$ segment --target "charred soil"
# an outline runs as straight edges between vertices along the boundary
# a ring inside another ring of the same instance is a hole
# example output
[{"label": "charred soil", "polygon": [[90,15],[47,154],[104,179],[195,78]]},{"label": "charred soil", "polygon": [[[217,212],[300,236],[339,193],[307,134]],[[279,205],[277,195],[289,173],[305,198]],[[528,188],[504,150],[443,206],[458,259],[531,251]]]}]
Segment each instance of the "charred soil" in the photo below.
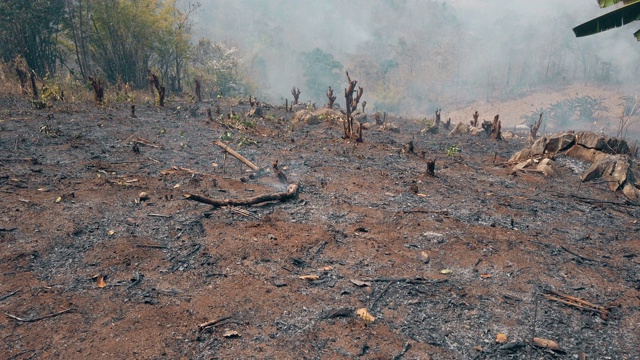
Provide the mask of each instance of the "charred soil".
[{"label": "charred soil", "polygon": [[[525,145],[525,140],[494,140],[481,136],[422,133],[417,122],[394,120],[400,132],[368,128],[361,143],[342,139],[343,125],[329,119],[316,124],[289,124],[292,113],[264,106],[261,118],[248,118],[249,105],[171,103],[167,108],[138,106],[135,119],[128,104],[97,106],[89,102],[36,111],[22,99],[3,98],[0,119],[0,339],[0,359],[52,358],[283,359],[543,359],[550,358],[637,359],[640,353],[640,209],[602,183],[581,183],[579,175],[589,165],[569,158],[559,158],[560,174],[553,179],[532,171],[513,174],[504,163]],[[214,207],[184,198],[187,193],[214,199],[245,199],[287,191],[287,184],[298,184],[296,197],[245,206]],[[214,144],[220,139],[260,168],[256,172]],[[238,112],[209,122],[204,110],[218,106]],[[534,345],[532,337],[554,340],[561,349],[553,350]],[[593,303],[601,308],[577,307],[557,292]],[[376,320],[369,322],[355,312],[364,307]],[[434,176],[427,173],[427,161],[435,159]],[[275,160],[284,177],[275,177],[272,164]],[[495,342],[499,333],[507,335],[506,343]],[[413,153],[402,150],[413,140]]]}]

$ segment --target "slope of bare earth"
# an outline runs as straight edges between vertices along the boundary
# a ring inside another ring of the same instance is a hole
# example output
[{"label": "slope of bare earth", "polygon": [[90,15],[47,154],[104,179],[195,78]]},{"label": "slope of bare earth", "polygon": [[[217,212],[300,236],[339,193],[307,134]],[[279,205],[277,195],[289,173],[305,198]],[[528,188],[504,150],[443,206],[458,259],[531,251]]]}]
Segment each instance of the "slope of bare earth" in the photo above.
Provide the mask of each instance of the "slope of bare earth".
[{"label": "slope of bare earth", "polygon": [[[203,108],[174,101],[168,108],[141,107],[133,120],[125,103],[102,108],[88,102],[35,111],[23,100],[3,97],[0,119],[0,359],[166,358],[203,359],[493,359],[546,358],[633,359],[640,353],[640,209],[600,183],[580,184],[578,173],[588,164],[560,157],[560,176],[551,180],[535,172],[511,173],[503,163],[524,145],[516,140],[498,142],[482,137],[449,137],[444,133],[425,135],[414,121],[397,122],[400,133],[368,129],[360,145],[341,139],[341,124],[289,125],[290,113],[266,107],[264,119],[246,120],[242,131],[207,122]],[[285,190],[269,171],[252,171],[212,143],[221,138],[262,169],[277,159],[288,179],[301,185],[297,198],[251,206],[216,208],[182,198],[187,193],[218,199],[239,199]],[[602,314],[546,298],[552,289],[606,308]],[[562,353],[531,346],[533,336],[557,341]],[[436,159],[436,177],[426,176],[426,159]],[[413,139],[418,155],[401,153],[402,146]],[[363,307],[376,319],[369,323],[354,313]],[[497,333],[507,334],[508,344],[496,344]],[[197,325],[221,319],[217,324],[201,329]],[[250,110],[245,106],[233,106],[240,115]],[[150,197],[138,202],[141,191]]]},{"label": "slope of bare earth", "polygon": [[[525,96],[505,101],[479,101],[467,106],[443,113],[445,119],[450,117],[454,123],[461,122],[469,123],[475,110],[481,114],[480,119],[492,120],[494,115],[499,114],[504,128],[508,129],[527,122],[521,116],[532,114],[541,108],[546,109],[563,100],[587,96],[601,100],[603,105],[607,110],[596,113],[596,123],[571,123],[572,130],[582,130],[603,131],[607,133],[616,133],[619,115],[621,111],[623,102],[620,97],[633,95],[620,88],[606,88],[585,84],[557,88],[548,88],[529,93]],[[552,124],[547,124],[550,131],[566,130]]]}]

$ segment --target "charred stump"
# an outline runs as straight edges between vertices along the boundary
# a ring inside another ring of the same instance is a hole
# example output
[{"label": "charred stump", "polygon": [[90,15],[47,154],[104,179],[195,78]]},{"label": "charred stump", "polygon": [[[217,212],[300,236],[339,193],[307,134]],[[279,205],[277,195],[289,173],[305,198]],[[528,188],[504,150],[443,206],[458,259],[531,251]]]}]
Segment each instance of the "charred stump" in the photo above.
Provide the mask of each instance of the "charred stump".
[{"label": "charred stump", "polygon": [[441,122],[441,109],[437,109],[435,115],[436,115],[435,122],[435,127],[439,127],[439,126]]},{"label": "charred stump", "polygon": [[208,121],[212,122],[214,121],[212,115],[212,111],[210,107],[208,109],[207,107],[206,114],[207,112],[207,117]]},{"label": "charred stump", "polygon": [[427,174],[430,176],[434,177],[435,175],[435,164],[436,160],[434,159],[429,159],[431,160],[427,160]]},{"label": "charred stump", "polygon": [[332,109],[334,105],[334,103],[337,97],[335,95],[334,97],[334,92],[330,85],[329,87],[326,94],[328,98],[328,101],[327,108]]},{"label": "charred stump", "polygon": [[356,97],[353,96],[356,91],[355,88],[357,84],[357,81],[351,79],[347,70],[346,75],[349,83],[349,87],[345,91],[346,113],[346,120],[344,123],[344,139],[353,139],[355,134],[353,127],[353,120],[352,111],[356,109],[359,101],[363,93],[362,87],[359,87],[356,94]]},{"label": "charred stump", "polygon": [[481,125],[481,126],[485,132],[487,136],[490,136],[491,132],[491,128],[492,122],[485,120],[484,120]]},{"label": "charred stump", "polygon": [[470,124],[474,127],[478,127],[478,123],[479,115],[478,111],[476,111],[472,114],[473,118],[473,119]]},{"label": "charred stump", "polygon": [[33,93],[33,99],[36,100],[38,99],[39,95],[38,96],[38,91],[36,83],[36,76],[34,71],[32,69],[30,72],[30,80]]},{"label": "charred stump", "polygon": [[501,129],[501,123],[499,119],[499,115],[495,115],[493,122],[491,123],[490,132],[490,137],[493,139],[498,140],[502,140]]},{"label": "charred stump", "polygon": [[451,126],[451,118],[448,118],[447,122],[444,123],[444,127],[446,130],[450,130]]},{"label": "charred stump", "polygon": [[137,118],[137,114],[136,116],[135,111],[136,107],[135,104],[132,104],[131,107],[131,117],[133,118]]},{"label": "charred stump", "polygon": [[530,131],[529,138],[528,140],[532,142],[536,140],[537,136],[537,133],[542,122],[543,117],[543,113],[540,113],[539,118],[535,123],[530,126]]},{"label": "charred stump", "polygon": [[148,79],[151,85],[156,89],[158,97],[158,104],[160,107],[164,107],[164,103],[166,88],[160,84],[160,82],[157,76],[150,71],[152,70],[148,70],[149,75]]},{"label": "charred stump", "polygon": [[104,89],[101,80],[99,79],[94,78],[90,76],[88,79],[90,82],[93,90],[94,96],[95,101],[99,103],[103,102],[104,98]]},{"label": "charred stump", "polygon": [[301,93],[300,89],[294,86],[291,91],[291,95],[292,94],[294,98],[293,105],[297,105],[299,100],[299,97]]},{"label": "charred stump", "polygon": [[287,178],[286,176],[278,166],[278,161],[277,159],[272,163],[272,167],[277,179],[283,184],[288,184]]},{"label": "charred stump", "polygon": [[29,81],[29,77],[26,71],[17,66],[16,67],[15,69],[19,79],[22,93],[25,94],[27,93],[27,82]]},{"label": "charred stump", "polygon": [[195,79],[195,93],[197,102],[202,102],[201,91],[201,85],[199,80],[197,79]]},{"label": "charred stump", "polygon": [[362,105],[362,111],[364,115],[365,112],[365,108],[367,104],[367,101],[363,101],[361,107]]}]

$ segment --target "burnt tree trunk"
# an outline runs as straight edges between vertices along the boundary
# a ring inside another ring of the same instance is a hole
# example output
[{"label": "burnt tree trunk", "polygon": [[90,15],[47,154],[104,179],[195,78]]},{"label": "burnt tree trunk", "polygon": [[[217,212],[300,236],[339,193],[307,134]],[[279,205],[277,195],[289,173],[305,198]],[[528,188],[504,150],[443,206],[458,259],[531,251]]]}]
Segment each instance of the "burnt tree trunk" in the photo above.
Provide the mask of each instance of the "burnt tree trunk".
[{"label": "burnt tree trunk", "polygon": [[335,99],[336,101],[336,96],[334,96],[334,92],[330,85],[329,87],[326,94],[328,98],[328,102],[327,107],[328,108],[332,109],[334,105]]},{"label": "burnt tree trunk", "polygon": [[198,79],[196,79],[195,82],[195,93],[197,101],[198,102],[202,102],[201,91],[201,85]]},{"label": "burnt tree trunk", "polygon": [[434,159],[427,161],[427,174],[431,176],[435,176],[435,164],[436,160]]},{"label": "burnt tree trunk", "polygon": [[436,115],[435,122],[435,127],[439,127],[439,126],[441,122],[441,109],[437,109],[435,115]]},{"label": "burnt tree trunk", "polygon": [[530,129],[529,140],[530,141],[532,142],[536,140],[537,136],[537,133],[542,122],[543,117],[543,113],[540,113],[539,118],[535,123],[531,125]]},{"label": "burnt tree trunk", "polygon": [[355,99],[353,96],[357,84],[357,80],[351,80],[347,70],[346,74],[349,84],[349,88],[345,89],[346,115],[346,119],[344,123],[344,139],[353,139],[354,135],[353,123],[352,110],[356,109],[359,100],[363,92],[361,86]]},{"label": "burnt tree trunk", "polygon": [[160,82],[157,76],[150,71],[152,70],[148,70],[149,77],[148,79],[150,83],[156,90],[158,94],[158,104],[160,107],[164,107],[164,103],[165,95],[166,88],[160,84]]},{"label": "burnt tree trunk", "polygon": [[471,122],[471,126],[476,127],[478,127],[478,122],[479,114],[476,110],[473,115],[473,120]]},{"label": "burnt tree trunk", "polygon": [[498,140],[502,140],[501,129],[501,123],[499,119],[499,115],[496,115],[491,125],[490,132],[490,138]]},{"label": "burnt tree trunk", "polygon": [[97,79],[90,76],[88,79],[90,82],[93,89],[94,97],[95,101],[99,103],[103,102],[104,98],[104,89],[103,87],[100,79]]},{"label": "burnt tree trunk", "polygon": [[291,91],[292,94],[294,98],[293,105],[297,105],[299,100],[299,97],[301,93],[300,89],[294,86]]},{"label": "burnt tree trunk", "polygon": [[36,76],[34,71],[32,70],[31,70],[30,74],[31,88],[32,86],[33,95],[33,99],[36,100],[37,100],[39,96],[35,78]]},{"label": "burnt tree trunk", "polygon": [[27,82],[29,81],[28,77],[27,72],[23,70],[18,67],[15,68],[15,69],[19,79],[22,93],[25,94],[27,93]]}]

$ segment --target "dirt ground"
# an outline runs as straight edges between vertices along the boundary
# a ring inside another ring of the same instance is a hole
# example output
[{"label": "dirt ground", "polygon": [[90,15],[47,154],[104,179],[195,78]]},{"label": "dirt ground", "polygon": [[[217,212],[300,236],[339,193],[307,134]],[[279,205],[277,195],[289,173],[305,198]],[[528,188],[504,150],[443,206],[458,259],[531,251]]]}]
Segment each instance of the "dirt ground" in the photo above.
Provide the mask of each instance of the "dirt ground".
[{"label": "dirt ground", "polygon": [[[559,156],[560,176],[552,180],[532,171],[513,175],[503,163],[526,143],[522,140],[497,141],[469,135],[423,134],[417,121],[397,121],[399,132],[366,129],[363,144],[341,139],[342,125],[326,122],[315,125],[290,125],[283,109],[265,108],[265,117],[255,121],[242,117],[244,131],[208,122],[203,110],[217,103],[194,105],[173,101],[165,108],[139,105],[134,119],[126,103],[99,107],[89,102],[35,111],[28,101],[13,97],[0,98],[0,326],[0,359],[583,359],[640,359],[640,208],[600,183],[580,183],[579,175],[589,164]],[[286,191],[286,186],[265,170],[255,172],[213,144],[220,138],[259,167],[269,170],[276,159],[290,182],[300,184],[296,198],[250,206],[216,207],[184,199],[186,193],[217,199],[239,199]],[[602,312],[579,308],[552,299],[554,290],[604,307]],[[532,337],[554,340],[561,349],[555,350],[532,346]],[[426,176],[426,159],[436,159],[436,177]],[[355,312],[364,307],[376,320],[369,323]],[[412,139],[417,154],[402,153],[402,146]],[[243,115],[250,107],[231,105],[236,112]],[[495,342],[499,332],[509,337],[505,344]],[[212,326],[198,326],[218,319]]]}]

